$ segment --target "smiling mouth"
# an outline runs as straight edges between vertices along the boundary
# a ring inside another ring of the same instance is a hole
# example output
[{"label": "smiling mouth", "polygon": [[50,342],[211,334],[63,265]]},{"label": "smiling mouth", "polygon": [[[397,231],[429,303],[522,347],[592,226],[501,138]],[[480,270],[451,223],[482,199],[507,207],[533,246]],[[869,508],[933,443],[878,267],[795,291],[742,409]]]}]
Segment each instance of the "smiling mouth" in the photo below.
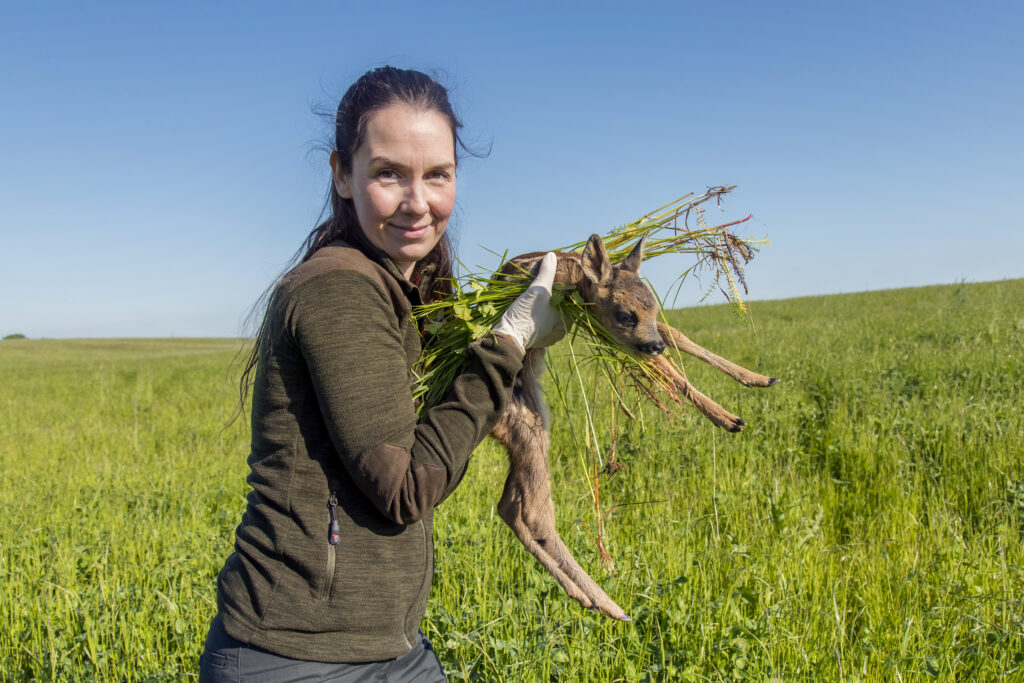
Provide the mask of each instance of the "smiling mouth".
[{"label": "smiling mouth", "polygon": [[408,236],[416,236],[426,231],[430,226],[429,224],[424,226],[416,227],[401,226],[389,223],[389,226]]}]

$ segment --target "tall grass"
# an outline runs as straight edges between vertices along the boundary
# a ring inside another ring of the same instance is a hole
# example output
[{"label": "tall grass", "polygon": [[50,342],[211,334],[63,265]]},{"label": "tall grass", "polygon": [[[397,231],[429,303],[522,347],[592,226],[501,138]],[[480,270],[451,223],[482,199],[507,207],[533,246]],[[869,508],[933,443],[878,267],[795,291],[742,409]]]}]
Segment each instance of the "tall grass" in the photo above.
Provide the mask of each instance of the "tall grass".
[{"label": "tall grass", "polygon": [[[506,472],[503,456],[491,440],[478,449],[462,486],[436,514],[437,576],[425,627],[453,680],[884,680],[1021,678],[1024,661],[1024,463],[1024,280],[752,303],[752,324],[723,305],[670,312],[668,321],[722,356],[785,380],[771,389],[747,389],[692,359],[685,369],[697,387],[748,421],[742,434],[725,434],[690,409],[671,419],[648,407],[640,420],[628,421],[601,408],[591,430],[625,468],[599,477],[601,508],[594,511],[592,462],[581,444],[587,431],[578,388],[566,393],[569,416],[552,409],[552,472],[560,532],[577,557],[634,620],[626,625],[580,610],[517,542],[493,510]],[[164,680],[192,676],[214,602],[214,578],[228,552],[244,504],[247,438],[243,424],[223,430],[237,399],[227,368],[237,342],[171,339],[166,341],[0,342],[0,667],[2,680]],[[604,516],[602,541],[615,563],[615,574],[604,571],[594,539],[598,513]],[[569,372],[564,342],[553,351],[556,372]]]},{"label": "tall grass", "polygon": [[214,578],[228,552],[244,501],[245,436],[241,425],[224,430],[237,396],[226,370],[239,344],[233,340],[86,340],[4,342],[0,347],[0,536],[0,673],[3,680],[175,680],[195,668],[200,636],[215,609]]}]

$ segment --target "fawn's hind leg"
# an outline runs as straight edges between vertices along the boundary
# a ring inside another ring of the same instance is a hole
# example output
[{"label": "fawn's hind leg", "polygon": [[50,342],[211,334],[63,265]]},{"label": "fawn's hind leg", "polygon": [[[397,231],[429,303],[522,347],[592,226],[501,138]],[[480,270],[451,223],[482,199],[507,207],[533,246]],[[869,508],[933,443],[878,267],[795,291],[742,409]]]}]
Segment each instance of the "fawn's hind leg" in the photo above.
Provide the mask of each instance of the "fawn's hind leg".
[{"label": "fawn's hind leg", "polygon": [[506,448],[509,455],[510,469],[498,507],[499,514],[525,546],[555,578],[569,596],[585,607],[595,609],[616,619],[629,620],[624,612],[589,576],[577,563],[557,532],[552,501],[548,460],[549,440],[535,372],[543,361],[543,350],[529,353],[523,370],[517,380],[512,402],[492,433]]}]

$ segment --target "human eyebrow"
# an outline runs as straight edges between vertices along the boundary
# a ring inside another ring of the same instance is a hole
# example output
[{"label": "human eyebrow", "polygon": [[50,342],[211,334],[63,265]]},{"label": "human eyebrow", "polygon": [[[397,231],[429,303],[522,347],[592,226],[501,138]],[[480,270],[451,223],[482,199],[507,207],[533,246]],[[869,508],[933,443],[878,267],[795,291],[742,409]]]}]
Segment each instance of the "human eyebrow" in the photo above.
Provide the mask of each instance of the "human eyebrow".
[{"label": "human eyebrow", "polygon": [[[401,163],[387,157],[381,156],[371,158],[368,165],[371,169],[378,170],[384,168],[392,168],[404,174],[409,171],[409,167]],[[429,168],[428,172],[436,172],[440,171],[450,174],[454,174],[458,164],[451,162],[443,162]]]},{"label": "human eyebrow", "polygon": [[442,171],[452,173],[456,170],[457,166],[454,162],[446,162],[437,165],[431,168],[432,171]]},{"label": "human eyebrow", "polygon": [[386,157],[380,156],[372,158],[369,163],[370,166],[375,167],[393,167],[399,169],[403,169],[404,165]]}]

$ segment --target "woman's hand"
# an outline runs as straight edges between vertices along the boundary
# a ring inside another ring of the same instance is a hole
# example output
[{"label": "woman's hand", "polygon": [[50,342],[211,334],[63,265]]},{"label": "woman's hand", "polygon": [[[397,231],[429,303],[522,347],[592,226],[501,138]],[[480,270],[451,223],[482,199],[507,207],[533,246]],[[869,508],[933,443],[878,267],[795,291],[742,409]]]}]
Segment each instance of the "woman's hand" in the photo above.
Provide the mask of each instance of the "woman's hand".
[{"label": "woman's hand", "polygon": [[528,289],[510,305],[499,322],[492,330],[496,333],[505,334],[513,338],[521,348],[526,349],[549,346],[560,340],[566,333],[566,328],[562,320],[558,309],[550,304],[554,278],[557,266],[557,257],[552,251],[543,257],[536,277]]}]

